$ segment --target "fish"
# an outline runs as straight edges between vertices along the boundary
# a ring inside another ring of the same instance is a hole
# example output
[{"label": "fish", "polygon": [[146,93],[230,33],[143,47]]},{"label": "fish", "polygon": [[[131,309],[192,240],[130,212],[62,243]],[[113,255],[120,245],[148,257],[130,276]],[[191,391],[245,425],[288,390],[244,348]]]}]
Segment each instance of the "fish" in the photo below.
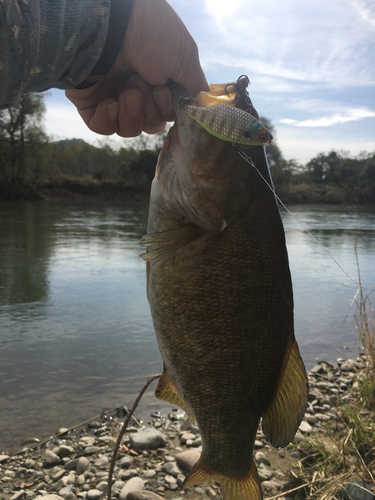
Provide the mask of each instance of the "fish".
[{"label": "fish", "polygon": [[[258,473],[253,457],[254,443],[260,420],[265,435],[274,447],[284,447],[292,440],[304,415],[308,390],[307,375],[294,334],[293,309],[293,293],[284,230],[275,196],[259,174],[272,186],[264,145],[240,146],[253,163],[254,168],[238,154],[238,146],[215,136],[184,111],[185,105],[215,107],[214,100],[226,101],[227,84],[211,86],[207,94],[200,93],[196,98],[184,97],[182,88],[171,84],[177,121],[169,131],[160,153],[151,190],[147,233],[140,242],[147,248],[143,256],[147,264],[147,294],[158,344],[163,361],[163,371],[155,392],[157,398],[179,406],[199,428],[202,440],[202,454],[181,487],[186,488],[205,481],[217,481],[226,500],[260,500],[262,495]],[[259,117],[244,93],[244,81],[238,81],[231,89],[231,96],[227,105],[252,114],[259,122]]]}]

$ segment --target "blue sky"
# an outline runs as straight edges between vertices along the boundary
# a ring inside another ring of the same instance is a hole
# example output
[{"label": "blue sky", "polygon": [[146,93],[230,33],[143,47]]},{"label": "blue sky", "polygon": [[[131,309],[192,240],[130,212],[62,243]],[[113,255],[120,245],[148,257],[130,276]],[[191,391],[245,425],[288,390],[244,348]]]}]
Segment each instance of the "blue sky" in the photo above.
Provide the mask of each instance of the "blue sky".
[{"label": "blue sky", "polygon": [[[234,82],[241,74],[247,74],[251,82],[249,93],[256,108],[261,115],[271,119],[276,130],[276,140],[286,159],[294,159],[304,164],[319,153],[333,150],[344,150],[355,156],[362,151],[375,151],[375,0],[265,0],[258,2],[246,0],[169,0],[183,20],[198,44],[202,66],[210,83]],[[104,138],[89,131],[79,117],[74,107],[65,98],[63,92],[53,89],[45,101],[47,106],[47,132],[57,138],[80,137],[92,143]],[[130,140],[111,138],[117,144]]]}]

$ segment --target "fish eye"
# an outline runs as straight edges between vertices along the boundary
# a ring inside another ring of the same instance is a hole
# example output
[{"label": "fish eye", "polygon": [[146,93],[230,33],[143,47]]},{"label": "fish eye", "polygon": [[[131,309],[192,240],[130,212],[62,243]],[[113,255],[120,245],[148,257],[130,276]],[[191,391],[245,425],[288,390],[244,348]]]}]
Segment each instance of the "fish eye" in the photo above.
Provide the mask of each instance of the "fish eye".
[{"label": "fish eye", "polygon": [[260,142],[263,143],[267,142],[268,140],[268,138],[266,134],[262,134],[259,138]]}]

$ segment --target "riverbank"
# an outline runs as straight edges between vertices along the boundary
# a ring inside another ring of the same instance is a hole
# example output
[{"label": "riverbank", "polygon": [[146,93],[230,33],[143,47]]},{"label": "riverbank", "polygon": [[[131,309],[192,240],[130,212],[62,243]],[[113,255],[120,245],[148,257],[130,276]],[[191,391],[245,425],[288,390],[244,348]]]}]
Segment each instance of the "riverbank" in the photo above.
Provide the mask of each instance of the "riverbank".
[{"label": "riverbank", "polygon": [[[129,195],[142,195],[149,196],[150,186],[147,182],[132,185],[116,180],[98,180],[88,176],[83,177],[61,176],[54,179],[31,180],[7,184],[0,184],[0,201],[33,200],[62,200],[69,199],[74,200],[88,198],[119,199]],[[370,189],[360,189],[353,187],[334,185],[292,184],[276,185],[276,193],[285,204],[325,204],[368,205],[375,204],[375,192]]]},{"label": "riverbank", "polygon": [[14,183],[4,184],[0,184],[0,201],[37,200],[45,200],[50,201],[57,200],[78,200],[87,198],[116,199],[121,199],[128,195],[133,196],[149,196],[149,187],[146,185],[128,185],[118,181],[112,180],[96,180],[89,176],[84,178],[63,177],[53,180],[43,180],[25,181]]},{"label": "riverbank", "polygon": [[[254,454],[265,498],[292,498],[302,500],[313,495],[317,498],[330,482],[336,481],[336,498],[360,500],[372,500],[375,487],[370,468],[366,465],[360,451],[356,453],[348,444],[354,432],[343,409],[354,408],[360,399],[363,384],[366,379],[366,360],[364,355],[356,360],[339,359],[336,366],[323,361],[312,369],[309,375],[310,392],[305,416],[292,443],[284,449],[271,448],[260,428],[256,438]],[[91,422],[72,431],[61,429],[60,435],[49,440],[41,447],[31,443],[16,454],[0,454],[0,496],[1,500],[85,500],[105,500],[108,486],[108,473],[116,436],[123,420],[119,414],[113,414]],[[135,419],[128,428],[118,455],[113,478],[112,497],[119,500],[206,499],[221,499],[217,483],[205,483],[184,490],[180,488],[187,474],[201,453],[201,442],[199,430],[177,412],[173,411],[166,417],[153,413],[152,419],[144,429]],[[341,473],[334,475],[328,464],[338,459]],[[340,438],[347,428],[350,432],[346,442]],[[372,450],[366,452],[369,459],[374,452],[372,443],[366,443]]]}]

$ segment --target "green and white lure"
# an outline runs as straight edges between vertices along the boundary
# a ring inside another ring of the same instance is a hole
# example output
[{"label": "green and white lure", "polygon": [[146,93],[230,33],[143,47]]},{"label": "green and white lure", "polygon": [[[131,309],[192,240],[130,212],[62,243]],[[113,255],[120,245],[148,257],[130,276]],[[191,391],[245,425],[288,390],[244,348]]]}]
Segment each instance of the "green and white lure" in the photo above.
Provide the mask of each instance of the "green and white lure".
[{"label": "green and white lure", "polygon": [[225,104],[219,104],[208,107],[200,107],[183,103],[182,108],[188,115],[196,121],[211,134],[220,139],[234,143],[252,146],[262,146],[270,143],[273,137],[258,120],[249,113],[233,106]]}]

